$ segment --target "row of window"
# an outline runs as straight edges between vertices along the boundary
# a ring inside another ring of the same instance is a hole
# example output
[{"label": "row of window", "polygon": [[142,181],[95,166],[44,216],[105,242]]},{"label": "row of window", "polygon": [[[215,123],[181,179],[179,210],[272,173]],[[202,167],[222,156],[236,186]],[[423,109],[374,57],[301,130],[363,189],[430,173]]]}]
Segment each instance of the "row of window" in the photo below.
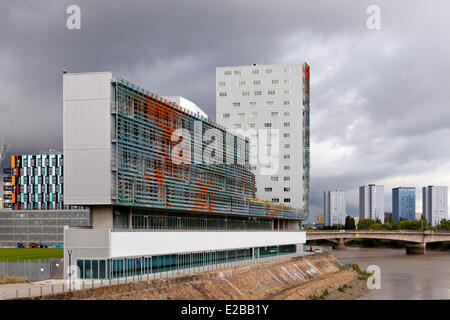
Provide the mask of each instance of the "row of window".
[{"label": "row of window", "polygon": [[[249,118],[254,118],[258,117],[259,113],[257,112],[251,112],[247,114]],[[246,117],[245,116],[245,112],[239,112],[238,114],[237,112],[237,117],[242,118]],[[223,113],[222,116],[222,118],[226,119],[230,118],[230,113]],[[281,113],[277,111],[273,111],[275,112],[271,112],[271,116],[273,116],[275,117],[280,115]],[[288,111],[284,111],[286,112],[283,112],[283,116],[290,116],[292,112]]]},{"label": "row of window", "polygon": [[[262,91],[260,90],[256,90],[258,91],[253,91],[253,96],[262,96]],[[228,95],[229,94],[225,91],[221,91],[220,93],[219,91],[219,97],[227,97]],[[241,95],[245,97],[251,95],[250,92],[251,91],[242,91]],[[267,95],[276,95],[276,90],[268,90],[267,93]],[[291,90],[289,89],[284,89],[283,92],[283,94],[287,95],[291,94]]]},{"label": "row of window", "polygon": [[[238,123],[233,125],[235,129],[237,129],[242,128],[242,124]],[[272,127],[272,123],[264,123],[264,127],[266,128],[270,128]],[[290,122],[284,122],[283,125],[283,127],[287,128],[290,127]],[[249,128],[254,128],[255,126],[251,125],[253,126],[249,126]]]},{"label": "row of window", "polygon": [[[265,190],[265,192],[272,192],[272,187],[268,187],[264,188]],[[286,192],[290,192],[290,189],[292,188],[288,187],[284,187],[284,190],[282,191]]]},{"label": "row of window", "polygon": [[[251,74],[255,75],[262,74],[264,71],[264,74],[272,74],[274,69],[268,68],[263,70],[257,69],[253,69],[251,70]],[[223,72],[225,76],[236,75],[240,75],[242,74],[242,70],[233,70],[235,71],[229,70],[227,70]],[[290,67],[283,67],[283,73],[291,73],[291,71],[292,71]]]},{"label": "row of window", "polygon": [[[257,102],[255,101],[249,101],[248,104],[248,106],[255,107],[257,106]],[[291,105],[291,101],[289,100],[284,100],[283,103],[284,106],[289,106]],[[274,106],[274,101],[266,101],[265,104],[267,106]],[[233,102],[232,105],[234,107],[240,107],[241,105],[241,103],[239,102]]]},{"label": "row of window", "polygon": [[[275,203],[279,203],[280,202],[279,198],[272,198],[271,201]],[[284,198],[283,201],[285,203],[289,203],[291,202],[290,200],[292,199],[288,198]]]},{"label": "row of window", "polygon": [[[236,83],[240,86],[245,86],[247,85],[247,81],[245,80],[240,80]],[[281,81],[277,79],[273,79],[271,82],[272,85],[276,85],[281,83]],[[226,81],[219,81],[218,84],[219,87],[226,87]],[[291,79],[284,79],[283,82],[283,84],[287,85],[291,84]],[[261,80],[253,80],[252,83],[254,85],[261,85]],[[249,83],[250,85],[250,82]]]}]

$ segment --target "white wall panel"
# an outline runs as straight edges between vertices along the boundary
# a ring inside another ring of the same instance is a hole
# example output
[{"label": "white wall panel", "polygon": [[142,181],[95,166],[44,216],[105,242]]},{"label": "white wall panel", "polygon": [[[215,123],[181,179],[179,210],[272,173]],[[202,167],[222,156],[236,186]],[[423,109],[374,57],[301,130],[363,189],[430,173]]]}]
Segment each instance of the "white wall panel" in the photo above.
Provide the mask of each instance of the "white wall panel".
[{"label": "white wall panel", "polygon": [[150,232],[111,232],[111,257],[167,254],[213,250],[219,250],[269,246],[306,243],[306,236],[305,232],[270,232],[264,231],[220,232],[215,231],[193,232],[188,231],[158,232]]},{"label": "white wall panel", "polygon": [[65,74],[63,78],[64,118],[63,138],[64,152],[64,177],[65,181],[64,192],[64,202],[68,205],[80,205],[111,204],[111,116],[110,112],[111,104],[111,84],[112,74],[108,72],[103,73],[95,73]]}]

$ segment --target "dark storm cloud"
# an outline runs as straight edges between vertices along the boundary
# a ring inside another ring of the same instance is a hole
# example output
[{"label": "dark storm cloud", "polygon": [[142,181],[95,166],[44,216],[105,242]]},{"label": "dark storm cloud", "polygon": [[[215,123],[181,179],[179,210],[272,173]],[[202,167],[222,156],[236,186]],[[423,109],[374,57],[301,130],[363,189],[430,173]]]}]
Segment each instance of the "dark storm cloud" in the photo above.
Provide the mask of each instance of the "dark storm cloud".
[{"label": "dark storm cloud", "polygon": [[[96,71],[110,71],[161,95],[183,95],[201,106],[211,117],[215,118],[215,70],[217,66],[308,61],[311,67],[312,135],[312,204],[314,213],[322,209],[322,190],[340,188],[349,191],[350,208],[355,209],[355,186],[371,182],[386,183],[386,189],[400,176],[411,177],[442,168],[450,157],[450,143],[448,138],[450,93],[448,89],[450,69],[449,3],[437,0],[431,8],[426,1],[199,1],[51,1],[10,1],[0,3],[0,136],[6,137],[13,153],[37,152],[41,148],[62,148],[62,68],[73,72]],[[371,3],[381,7],[382,30],[372,32],[366,28],[366,9]],[[66,7],[74,3],[81,7],[81,30],[68,30],[65,25],[67,17]],[[450,183],[446,173],[435,172],[435,181],[425,182],[418,178],[417,183]]]}]

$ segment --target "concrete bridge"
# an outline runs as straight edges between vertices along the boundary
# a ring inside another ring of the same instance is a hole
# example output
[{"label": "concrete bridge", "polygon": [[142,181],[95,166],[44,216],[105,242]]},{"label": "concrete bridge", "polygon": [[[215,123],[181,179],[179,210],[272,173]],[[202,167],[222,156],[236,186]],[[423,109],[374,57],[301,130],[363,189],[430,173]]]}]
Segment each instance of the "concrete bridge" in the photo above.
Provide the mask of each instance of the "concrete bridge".
[{"label": "concrete bridge", "polygon": [[450,241],[450,232],[428,230],[424,231],[392,230],[394,231],[366,230],[338,230],[318,231],[306,230],[306,240],[329,240],[335,244],[334,247],[338,250],[345,250],[345,242],[355,239],[371,239],[394,240],[408,242],[406,249],[406,254],[424,254],[426,251],[426,244],[431,242]]}]

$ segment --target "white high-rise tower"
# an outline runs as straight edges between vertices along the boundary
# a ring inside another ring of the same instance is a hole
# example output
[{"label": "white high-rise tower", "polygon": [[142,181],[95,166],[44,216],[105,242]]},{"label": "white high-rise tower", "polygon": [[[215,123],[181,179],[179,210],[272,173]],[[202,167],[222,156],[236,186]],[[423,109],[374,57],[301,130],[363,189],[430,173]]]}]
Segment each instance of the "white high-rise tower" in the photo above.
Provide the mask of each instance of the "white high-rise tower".
[{"label": "white high-rise tower", "polygon": [[260,65],[228,67],[220,67],[216,69],[216,115],[218,123],[230,129],[250,137],[251,149],[251,168],[255,176],[257,190],[256,194],[257,198],[287,205],[297,208],[303,208],[309,215],[309,184],[310,161],[309,139],[310,134],[309,121],[309,66],[305,63],[301,64]]}]

